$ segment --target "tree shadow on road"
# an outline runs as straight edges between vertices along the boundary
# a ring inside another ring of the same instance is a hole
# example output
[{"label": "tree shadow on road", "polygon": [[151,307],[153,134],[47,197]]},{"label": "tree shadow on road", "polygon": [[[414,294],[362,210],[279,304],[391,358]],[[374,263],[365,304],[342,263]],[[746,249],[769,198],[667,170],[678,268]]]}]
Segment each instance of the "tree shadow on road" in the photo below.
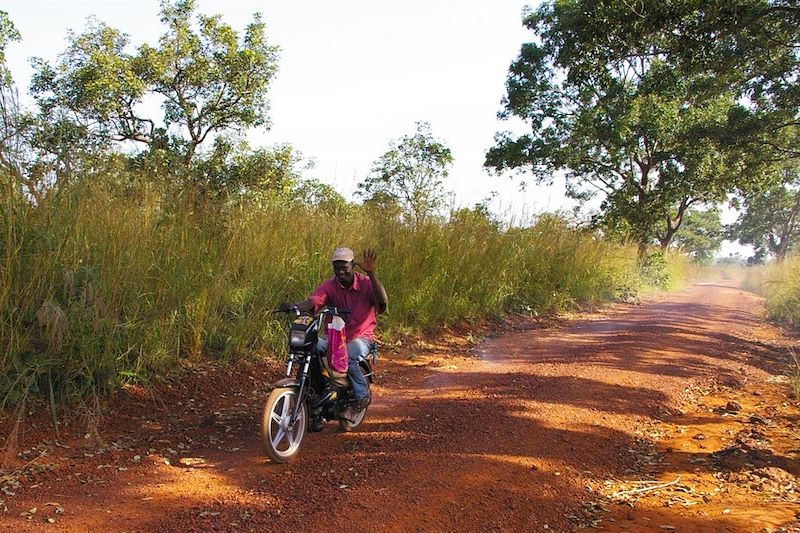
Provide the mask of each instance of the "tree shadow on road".
[{"label": "tree shadow on road", "polygon": [[[535,332],[523,332],[488,341],[476,351],[484,360],[513,362],[527,365],[548,364],[574,364],[599,367],[629,372],[639,372],[671,378],[687,378],[701,380],[713,380],[732,386],[740,384],[743,378],[743,369],[750,368],[772,374],[784,372],[791,358],[785,348],[748,338],[741,325],[755,319],[749,312],[737,310],[720,311],[717,306],[701,304],[667,303],[650,305],[646,314],[635,310],[613,318],[579,323],[571,327],[546,334]],[[714,324],[723,324],[727,331],[720,331]],[[664,323],[652,323],[655,318]]]}]

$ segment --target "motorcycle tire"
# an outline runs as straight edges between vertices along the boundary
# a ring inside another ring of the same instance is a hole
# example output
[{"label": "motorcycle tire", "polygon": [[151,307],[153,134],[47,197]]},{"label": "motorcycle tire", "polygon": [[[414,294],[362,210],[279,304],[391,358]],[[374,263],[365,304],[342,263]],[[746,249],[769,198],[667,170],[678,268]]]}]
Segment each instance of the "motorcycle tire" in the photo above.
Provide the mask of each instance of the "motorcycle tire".
[{"label": "motorcycle tire", "polygon": [[[349,432],[354,430],[358,428],[363,422],[366,416],[367,411],[369,407],[369,405],[357,413],[352,421],[342,416],[340,416],[338,420],[340,429],[344,432]],[[367,386],[368,393],[369,391],[369,383]]]},{"label": "motorcycle tire", "polygon": [[273,462],[282,463],[290,461],[298,454],[308,423],[307,405],[303,402],[296,421],[290,432],[287,427],[288,423],[297,401],[302,401],[298,398],[297,389],[289,387],[275,388],[270,394],[263,410],[261,431],[263,443],[266,450]]}]

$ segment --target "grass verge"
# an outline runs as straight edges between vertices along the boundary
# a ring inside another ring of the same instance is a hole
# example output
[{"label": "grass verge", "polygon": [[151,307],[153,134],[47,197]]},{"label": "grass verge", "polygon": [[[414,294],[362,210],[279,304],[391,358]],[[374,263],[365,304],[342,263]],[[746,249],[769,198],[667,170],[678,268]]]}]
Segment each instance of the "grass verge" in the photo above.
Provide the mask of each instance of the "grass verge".
[{"label": "grass verge", "polygon": [[527,227],[506,227],[480,209],[462,209],[443,219],[414,228],[380,212],[356,206],[323,209],[266,200],[207,206],[192,198],[169,198],[147,187],[122,187],[93,183],[67,188],[36,205],[9,197],[1,201],[0,224],[0,409],[18,404],[30,394],[47,399],[53,407],[67,400],[102,394],[124,383],[146,383],[170,372],[182,360],[225,360],[281,353],[285,342],[283,326],[269,311],[281,302],[301,299],[330,274],[329,253],[336,246],[379,249],[379,274],[390,295],[390,311],[379,319],[384,336],[431,331],[444,326],[497,316],[506,311],[551,312],[637,293],[643,282],[634,247],[607,242],[590,232],[573,228],[560,216],[545,213]]}]

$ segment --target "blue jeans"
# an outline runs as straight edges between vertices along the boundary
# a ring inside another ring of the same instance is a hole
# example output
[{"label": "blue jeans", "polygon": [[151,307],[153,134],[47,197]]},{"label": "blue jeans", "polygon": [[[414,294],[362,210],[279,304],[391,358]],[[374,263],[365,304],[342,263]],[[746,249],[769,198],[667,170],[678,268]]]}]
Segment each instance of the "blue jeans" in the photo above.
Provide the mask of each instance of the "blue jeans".
[{"label": "blue jeans", "polygon": [[[359,366],[359,360],[367,358],[370,352],[371,343],[368,339],[362,338],[355,338],[347,343],[348,361],[348,369],[347,374],[350,381],[353,393],[356,400],[360,400],[368,395],[368,390],[366,380]],[[318,339],[317,348],[323,353],[327,348],[327,338]]]}]

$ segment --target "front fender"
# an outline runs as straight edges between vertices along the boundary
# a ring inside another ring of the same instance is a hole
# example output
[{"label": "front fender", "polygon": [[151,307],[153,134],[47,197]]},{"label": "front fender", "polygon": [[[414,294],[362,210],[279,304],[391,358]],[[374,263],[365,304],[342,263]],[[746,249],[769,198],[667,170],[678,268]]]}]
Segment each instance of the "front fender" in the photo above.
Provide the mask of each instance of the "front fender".
[{"label": "front fender", "polygon": [[273,388],[300,388],[300,383],[298,379],[287,377],[280,380],[273,384]]}]

